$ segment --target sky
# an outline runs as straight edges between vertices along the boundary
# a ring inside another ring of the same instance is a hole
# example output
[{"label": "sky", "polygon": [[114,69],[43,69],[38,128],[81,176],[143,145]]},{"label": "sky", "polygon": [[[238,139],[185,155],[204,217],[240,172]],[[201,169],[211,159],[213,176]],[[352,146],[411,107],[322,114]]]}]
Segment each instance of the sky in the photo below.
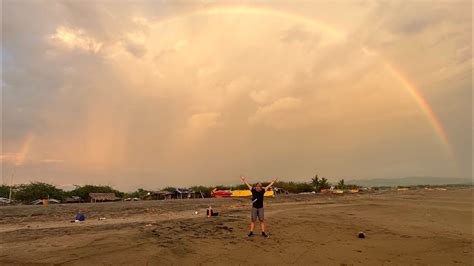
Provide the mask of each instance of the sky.
[{"label": "sky", "polygon": [[238,184],[240,175],[246,175],[252,181],[267,181],[275,177],[281,180],[308,181],[315,173],[333,180],[424,176],[472,178],[472,1],[248,1],[20,1],[4,0],[2,4],[2,156],[2,182],[6,184],[35,181],[48,182],[63,187],[88,184],[110,185],[127,191],[140,187],[155,189],[167,186]]}]

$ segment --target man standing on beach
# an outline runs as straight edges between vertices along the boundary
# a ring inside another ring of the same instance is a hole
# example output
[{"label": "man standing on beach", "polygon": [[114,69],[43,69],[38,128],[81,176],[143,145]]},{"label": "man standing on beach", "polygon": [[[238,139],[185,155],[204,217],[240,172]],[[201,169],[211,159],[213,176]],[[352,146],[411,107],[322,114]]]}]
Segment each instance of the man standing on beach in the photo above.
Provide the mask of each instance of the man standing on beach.
[{"label": "man standing on beach", "polygon": [[265,192],[269,190],[273,184],[278,180],[274,178],[271,183],[267,186],[263,188],[261,183],[257,183],[255,187],[252,187],[244,176],[241,176],[241,178],[244,183],[249,189],[252,193],[252,203],[251,220],[249,237],[253,237],[253,231],[255,226],[255,222],[258,216],[261,231],[263,236],[267,238],[270,236],[265,232],[264,213],[263,203],[264,197]]}]

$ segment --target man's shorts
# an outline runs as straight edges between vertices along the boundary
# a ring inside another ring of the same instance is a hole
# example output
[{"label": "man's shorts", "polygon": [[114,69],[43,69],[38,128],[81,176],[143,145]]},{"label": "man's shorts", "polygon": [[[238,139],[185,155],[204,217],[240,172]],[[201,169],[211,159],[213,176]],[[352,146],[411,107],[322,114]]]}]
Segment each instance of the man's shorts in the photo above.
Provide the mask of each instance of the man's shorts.
[{"label": "man's shorts", "polygon": [[254,223],[256,221],[257,217],[258,217],[260,221],[263,221],[264,219],[264,208],[258,208],[252,207],[251,214],[251,219]]}]

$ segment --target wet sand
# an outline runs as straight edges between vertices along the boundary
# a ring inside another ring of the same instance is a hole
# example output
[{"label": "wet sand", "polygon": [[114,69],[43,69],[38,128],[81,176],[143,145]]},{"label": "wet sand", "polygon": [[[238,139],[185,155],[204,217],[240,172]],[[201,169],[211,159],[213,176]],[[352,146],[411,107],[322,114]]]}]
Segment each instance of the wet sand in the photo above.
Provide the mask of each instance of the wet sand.
[{"label": "wet sand", "polygon": [[[423,190],[369,194],[337,195],[288,195],[265,199],[265,213],[269,239],[262,238],[258,233],[252,238],[247,238],[250,209],[250,199],[244,198],[180,200],[75,204],[40,206],[0,206],[0,265],[28,264],[105,265],[125,264],[129,265],[248,264],[397,265],[473,265],[473,214],[472,187],[443,191],[429,191]],[[205,208],[210,204],[221,214],[217,217],[205,218]],[[71,219],[80,209],[88,219],[80,223],[70,223]],[[368,236],[364,239],[356,238],[359,231],[364,231]],[[97,220],[103,216],[107,220]]]}]

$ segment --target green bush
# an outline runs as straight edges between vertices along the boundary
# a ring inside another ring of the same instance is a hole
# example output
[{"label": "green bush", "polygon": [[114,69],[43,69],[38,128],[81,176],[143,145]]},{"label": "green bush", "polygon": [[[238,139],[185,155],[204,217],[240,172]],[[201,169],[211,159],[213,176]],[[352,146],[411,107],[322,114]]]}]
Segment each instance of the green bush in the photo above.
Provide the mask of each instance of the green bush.
[{"label": "green bush", "polygon": [[61,189],[56,188],[55,186],[50,184],[39,182],[33,182],[29,184],[24,184],[20,185],[15,188],[15,195],[14,199],[20,201],[27,203],[31,202],[38,199],[46,199],[51,198],[63,201],[65,196],[65,192]]},{"label": "green bush", "polygon": [[211,195],[211,193],[214,188],[213,187],[199,186],[193,186],[189,188],[196,192],[201,192],[204,196],[205,197],[210,197]]},{"label": "green bush", "polygon": [[[89,193],[114,193],[117,197],[126,198],[144,198],[149,191],[141,188],[136,191],[129,193],[121,192],[109,186],[99,186],[91,185],[77,186],[74,190],[65,192],[61,189],[57,188],[53,185],[39,182],[33,182],[33,183],[14,186],[13,191],[13,198],[26,203],[39,199],[53,198],[63,201],[65,197],[74,196],[79,196],[85,201],[90,201]],[[310,182],[304,182],[282,181],[277,182],[273,185],[291,193],[297,193],[317,191],[318,192],[322,189],[327,189],[331,187],[326,178],[320,178],[316,175]],[[197,192],[201,192],[206,197],[210,197],[213,189],[216,188],[220,190],[244,190],[248,189],[245,184],[239,183],[238,185],[230,186],[205,186],[197,185],[189,188]],[[0,197],[8,197],[10,189],[8,185],[0,185]],[[345,184],[343,178],[336,187],[348,189],[356,188],[359,186]],[[177,191],[175,187],[167,186],[163,190],[173,192]],[[262,186],[267,186],[270,182],[262,182]]]},{"label": "green bush", "polygon": [[176,188],[174,187],[169,186],[167,187],[166,187],[162,190],[170,192],[175,192],[176,190]]},{"label": "green bush", "polygon": [[330,184],[329,184],[327,179],[324,177],[323,176],[320,180],[318,176],[319,175],[315,175],[314,179],[313,177],[311,183],[314,188],[316,192],[320,192],[323,189],[328,189],[330,188]]},{"label": "green bush", "polygon": [[109,186],[101,186],[89,185],[85,185],[83,186],[77,186],[74,190],[67,192],[68,197],[69,196],[78,196],[82,198],[82,199],[86,201],[90,201],[89,193],[114,193],[117,197],[121,197],[122,199],[125,194],[125,193],[119,191]]},{"label": "green bush", "polygon": [[5,185],[1,185],[0,188],[0,197],[3,197],[8,198],[9,196],[10,190],[10,186]]},{"label": "green bush", "polygon": [[239,184],[241,185],[234,186],[233,189],[234,190],[248,190],[248,189],[247,185],[243,184]]},{"label": "green bush", "polygon": [[151,192],[151,191],[140,188],[139,187],[136,191],[127,193],[123,193],[123,198],[138,198],[142,199],[145,198],[148,193]]},{"label": "green bush", "polygon": [[314,187],[309,183],[303,182],[295,182],[291,181],[287,182],[283,181],[279,181],[274,184],[274,186],[280,188],[289,192],[290,193],[295,193],[310,192],[314,191]]},{"label": "green bush", "polygon": [[217,189],[220,190],[229,190],[233,187],[229,186],[220,185],[213,187]]}]

